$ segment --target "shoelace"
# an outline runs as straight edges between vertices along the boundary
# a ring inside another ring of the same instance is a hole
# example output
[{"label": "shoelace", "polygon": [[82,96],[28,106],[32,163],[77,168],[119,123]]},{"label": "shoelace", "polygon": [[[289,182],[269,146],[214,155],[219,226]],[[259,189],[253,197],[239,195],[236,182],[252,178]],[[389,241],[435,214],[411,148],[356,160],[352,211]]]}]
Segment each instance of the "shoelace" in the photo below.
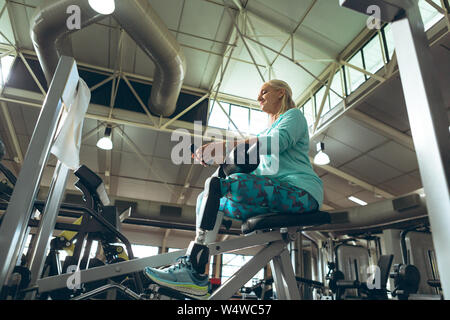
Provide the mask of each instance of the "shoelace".
[{"label": "shoelace", "polygon": [[169,267],[168,271],[171,272],[176,271],[174,270],[180,269],[183,267],[189,267],[190,265],[187,260],[188,258],[188,256],[181,256],[176,259],[176,264],[172,265],[174,266]]}]

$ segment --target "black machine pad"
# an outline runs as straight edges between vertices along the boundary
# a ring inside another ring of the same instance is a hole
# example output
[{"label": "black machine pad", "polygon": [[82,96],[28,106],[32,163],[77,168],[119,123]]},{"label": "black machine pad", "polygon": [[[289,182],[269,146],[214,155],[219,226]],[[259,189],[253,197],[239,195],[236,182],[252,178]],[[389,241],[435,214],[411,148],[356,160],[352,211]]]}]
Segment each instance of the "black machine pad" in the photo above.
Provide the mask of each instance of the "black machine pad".
[{"label": "black machine pad", "polygon": [[297,213],[273,213],[257,216],[250,218],[242,224],[241,228],[243,233],[246,234],[256,230],[266,229],[287,227],[298,226],[308,226],[325,224],[329,224],[331,220],[329,212],[319,211],[304,213],[299,214]]}]

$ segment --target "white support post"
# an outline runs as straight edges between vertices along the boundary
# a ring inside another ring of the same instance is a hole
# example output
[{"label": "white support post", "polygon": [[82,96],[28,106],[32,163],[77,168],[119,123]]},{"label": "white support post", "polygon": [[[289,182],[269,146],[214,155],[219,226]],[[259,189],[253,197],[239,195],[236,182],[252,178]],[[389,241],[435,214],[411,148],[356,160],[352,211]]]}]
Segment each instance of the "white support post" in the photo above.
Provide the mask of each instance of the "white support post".
[{"label": "white support post", "polygon": [[450,168],[450,137],[447,113],[439,83],[436,77],[436,67],[433,62],[421,18],[417,1],[414,1],[406,11],[406,16],[392,23],[392,30],[394,38],[399,68],[410,124],[421,176],[425,192],[428,212],[437,259],[438,269],[442,271],[440,275],[444,298],[450,301],[450,274],[445,272],[450,264],[450,252],[449,248],[450,240],[450,201],[449,190]]},{"label": "white support post", "polygon": [[25,234],[34,204],[43,171],[49,155],[51,146],[56,132],[58,119],[62,110],[62,102],[72,97],[78,83],[79,78],[75,62],[73,58],[62,56],[59,63],[52,81],[40,115],[34,131],[16,184],[7,210],[4,216],[0,229],[0,287],[5,284],[12,272],[19,254],[19,250],[25,238]]},{"label": "white support post", "polygon": [[287,300],[300,300],[300,293],[295,276],[293,269],[291,260],[287,248],[279,255],[280,261],[281,271],[286,287]]},{"label": "white support post", "polygon": [[448,118],[441,89],[436,77],[436,66],[434,65],[429,45],[424,29],[417,0],[380,0],[372,1],[340,0],[341,5],[366,14],[368,6],[374,4],[379,5],[383,21],[392,22],[392,29],[403,90],[413,139],[426,198],[427,208],[432,231],[433,242],[436,252],[438,268],[441,272],[440,277],[444,298],[450,301],[450,274],[445,272],[450,264],[450,252],[448,248],[450,241],[450,197],[449,190],[450,168],[450,138]]},{"label": "white support post", "polygon": [[282,270],[280,257],[276,256],[271,260],[270,265],[274,282],[275,290],[277,295],[277,299],[280,300],[286,300],[288,299],[288,295],[286,291],[286,288],[282,274]]}]

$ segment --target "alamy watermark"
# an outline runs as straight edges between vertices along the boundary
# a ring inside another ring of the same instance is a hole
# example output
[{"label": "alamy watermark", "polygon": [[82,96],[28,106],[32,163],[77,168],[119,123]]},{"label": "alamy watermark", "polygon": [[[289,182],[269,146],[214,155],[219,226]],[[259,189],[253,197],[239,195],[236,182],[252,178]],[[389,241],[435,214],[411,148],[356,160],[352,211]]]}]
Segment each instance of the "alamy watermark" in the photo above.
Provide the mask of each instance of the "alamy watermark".
[{"label": "alamy watermark", "polygon": [[366,281],[366,285],[369,290],[377,289],[377,290],[381,289],[381,272],[379,267],[375,265],[371,265],[367,267],[366,271],[369,276],[368,277]]},{"label": "alamy watermark", "polygon": [[71,274],[66,281],[66,285],[68,289],[73,290],[80,290],[82,285],[81,280],[81,274],[80,270],[77,265],[69,265],[67,269],[67,274]]},{"label": "alamy watermark", "polygon": [[375,29],[380,30],[381,28],[381,9],[379,6],[375,5],[371,5],[367,8],[366,13],[370,15],[366,22],[366,25],[368,29]]},{"label": "alamy watermark", "polygon": [[69,16],[66,20],[66,25],[69,31],[70,30],[80,30],[81,28],[81,10],[79,6],[77,5],[71,5],[67,7],[66,12]]}]

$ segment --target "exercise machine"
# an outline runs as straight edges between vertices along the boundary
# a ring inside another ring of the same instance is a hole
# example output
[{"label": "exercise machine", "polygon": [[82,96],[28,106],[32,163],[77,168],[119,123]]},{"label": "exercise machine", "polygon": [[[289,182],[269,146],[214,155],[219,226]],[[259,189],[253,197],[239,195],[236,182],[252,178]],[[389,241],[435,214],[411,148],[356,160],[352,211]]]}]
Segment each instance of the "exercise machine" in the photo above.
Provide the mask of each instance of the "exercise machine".
[{"label": "exercise machine", "polygon": [[[335,279],[334,287],[334,291],[336,295],[336,300],[348,299],[375,300],[388,300],[388,295],[387,284],[389,277],[389,272],[391,268],[393,257],[393,255],[382,255],[379,259],[377,266],[379,271],[372,279],[366,279],[366,281],[355,280]],[[357,294],[356,296],[345,295],[346,290],[356,290]]]},{"label": "exercise machine", "polygon": [[[279,299],[299,299],[299,292],[287,247],[288,243],[295,238],[297,232],[309,226],[332,222],[332,216],[325,212],[317,212],[295,216],[291,214],[271,214],[248,219],[242,226],[244,235],[238,238],[220,242],[215,242],[208,245],[210,254],[214,255],[251,247],[260,246],[261,248],[259,252],[211,295],[210,299],[226,300],[232,296],[261,269],[270,263],[274,277],[274,285]],[[111,265],[107,265],[85,270],[81,270],[79,275],[82,282],[87,283],[122,275],[142,271],[146,266],[159,267],[173,264],[177,258],[186,254],[186,249],[169,253],[121,262]],[[37,283],[39,292],[47,292],[64,288],[70,275],[63,274],[61,275],[39,279]],[[214,231],[218,231],[220,223],[216,223]],[[223,216],[219,214],[217,221],[221,220]]]},{"label": "exercise machine", "polygon": [[[14,187],[8,200],[7,207],[2,203],[6,210],[2,217],[0,228],[0,285],[2,289],[9,288],[15,281],[16,270],[22,263],[20,259],[30,227],[30,223],[36,222],[37,231],[35,235],[34,243],[29,255],[29,290],[26,295],[26,299],[35,299],[40,293],[36,284],[42,273],[46,264],[46,252],[50,245],[51,237],[57,225],[56,220],[60,210],[79,210],[78,206],[61,203],[70,169],[62,162],[58,160],[54,173],[46,201],[40,201],[36,200],[44,167],[49,157],[51,147],[57,135],[59,125],[64,125],[60,122],[63,112],[63,104],[70,107],[75,99],[80,80],[74,58],[61,56],[50,85],[17,180],[12,183]],[[110,215],[115,216],[114,210],[109,207],[103,192],[97,188],[101,185],[98,180],[87,172],[82,173],[83,167],[79,172],[80,187],[90,203],[82,208],[88,218],[83,220],[79,226],[73,230],[73,226],[66,226],[61,230],[68,230],[77,232],[77,240],[74,247],[76,258],[81,265],[80,256],[81,244],[92,234],[100,235],[103,241],[105,234],[116,237],[126,245],[128,258],[133,259],[130,245],[125,238],[105,216]],[[36,208],[40,211],[40,221],[33,221],[33,215]],[[55,241],[53,245],[53,262],[59,244]],[[135,283],[138,291],[140,283]],[[85,114],[78,115],[83,119]],[[95,211],[100,210],[101,214]]]},{"label": "exercise machine", "polygon": [[[45,260],[40,278],[67,273],[69,268],[82,269],[125,261],[134,258],[131,246],[128,240],[120,231],[120,220],[115,206],[108,205],[110,201],[101,178],[84,165],[73,173],[79,178],[75,185],[83,194],[84,205],[78,205],[66,203],[62,203],[60,212],[67,210],[80,216],[73,224],[61,223],[56,223],[55,230],[64,230],[50,241],[50,250]],[[31,273],[27,266],[27,257],[23,256],[19,264],[13,270],[12,279],[5,289],[3,298],[8,297],[14,299],[20,299],[25,298],[24,293],[32,290],[34,288],[28,288],[31,280]],[[35,297],[41,299],[67,299],[95,289],[100,286],[107,284],[105,280],[72,290],[65,288]],[[111,279],[115,284],[125,281],[139,292],[143,292],[141,274],[136,274]],[[90,259],[89,255],[93,241],[99,241],[104,258],[101,260],[97,258]],[[42,213],[45,202],[36,200],[34,208]],[[59,256],[61,249],[69,253],[62,266]],[[32,218],[29,223],[29,227],[38,227],[40,222]],[[126,291],[117,285],[113,287],[120,291]],[[33,246],[30,244],[29,251],[33,252]],[[123,246],[114,243],[121,242]]]},{"label": "exercise machine", "polygon": [[394,289],[391,295],[399,300],[439,300],[443,299],[442,290],[437,267],[433,244],[428,224],[405,228],[400,234],[400,243],[402,263],[395,264],[392,272],[390,276],[394,281]]},{"label": "exercise machine", "polygon": [[[241,225],[243,236],[222,242],[211,242],[200,248],[206,253],[199,253],[200,258],[195,267],[204,268],[204,260],[210,256],[252,247],[260,246],[259,252],[227,281],[211,294],[210,299],[217,299],[221,300],[230,298],[261,269],[270,263],[272,268],[274,284],[279,299],[300,299],[298,286],[292,266],[288,249],[289,242],[295,239],[299,231],[313,225],[332,223],[332,216],[326,212],[312,212],[299,215],[294,215],[290,213],[274,213],[250,218]],[[83,284],[132,273],[140,272],[146,267],[158,267],[170,265],[180,256],[191,254],[194,246],[190,246],[190,248],[186,249],[144,258],[131,260],[80,271],[79,275]],[[214,219],[212,219],[208,210],[212,208],[211,201],[205,201],[206,205],[202,208],[208,214],[207,223],[199,221],[201,227],[206,225],[208,230],[207,239],[215,239],[222,224],[223,213],[216,211]],[[230,166],[221,165],[209,180],[205,184],[205,193],[211,197],[218,197],[214,191],[214,179],[219,179],[224,174],[231,174],[243,169],[242,165],[239,167],[235,165],[235,161],[227,161]],[[64,288],[70,275],[62,274],[55,276],[39,279],[37,283],[39,292],[47,292]],[[165,294],[182,298],[186,297],[166,288],[157,288],[158,292],[153,291],[149,295]],[[234,148],[230,155],[235,156],[238,148]],[[90,293],[78,298],[89,297]],[[253,171],[252,166],[246,169]],[[243,166],[251,164],[247,161]],[[246,148],[247,152],[252,149]]]},{"label": "exercise machine", "polygon": [[[82,166],[73,173],[79,178],[75,185],[83,194],[83,198],[85,205],[79,208],[82,212],[82,216],[73,223],[79,226],[75,231],[65,231],[51,241],[50,252],[46,260],[46,264],[41,278],[45,276],[52,276],[67,272],[69,266],[75,266],[77,270],[90,268],[129,260],[134,258],[130,242],[120,231],[120,222],[116,207],[111,205],[102,180],[86,166]],[[106,281],[101,281],[83,288],[74,291],[66,290],[61,290],[51,294],[52,299],[66,299],[95,289],[101,285],[106,285]],[[143,292],[141,274],[137,273],[133,275],[126,275],[112,279],[115,283],[119,283],[126,279],[131,282],[137,292]],[[89,257],[93,241],[99,241],[104,257],[102,260]],[[63,249],[72,252],[65,260],[62,268],[57,265],[59,261],[57,251]],[[120,241],[124,246],[114,244]],[[66,208],[67,204],[61,207]],[[45,273],[48,268],[49,273]],[[115,286],[120,291],[124,291]]]}]

